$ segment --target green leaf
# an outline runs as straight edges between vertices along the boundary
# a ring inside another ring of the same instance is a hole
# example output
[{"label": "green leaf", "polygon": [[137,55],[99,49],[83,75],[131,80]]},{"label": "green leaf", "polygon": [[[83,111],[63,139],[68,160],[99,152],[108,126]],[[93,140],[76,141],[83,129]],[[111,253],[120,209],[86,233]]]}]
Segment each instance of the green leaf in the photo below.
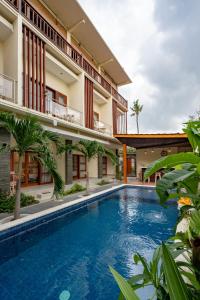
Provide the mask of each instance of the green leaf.
[{"label": "green leaf", "polygon": [[196,278],[196,275],[195,277],[194,273],[189,272],[182,270],[181,269],[181,274],[186,277],[187,277],[191,284],[195,289],[199,291],[200,289],[200,285]]},{"label": "green leaf", "polygon": [[170,168],[175,166],[178,165],[186,163],[196,164],[200,163],[200,157],[191,152],[186,152],[188,153],[180,153],[163,157],[149,165],[145,172],[144,177],[146,179],[157,171],[163,168]]},{"label": "green leaf", "polygon": [[179,182],[183,182],[186,179],[190,177],[195,174],[195,171],[190,171],[183,169],[179,169],[181,170],[174,170],[170,172],[165,174],[157,183],[156,190],[160,198],[162,204],[166,201],[167,201],[173,188],[175,188],[175,184]]},{"label": "green leaf", "polygon": [[144,270],[143,272],[147,277],[151,277],[151,275],[148,264],[146,260],[143,256],[138,253],[136,253],[133,258],[134,258],[135,265],[136,264],[138,264],[138,262],[141,262],[143,266]]},{"label": "green leaf", "polygon": [[200,176],[200,162],[197,166],[197,171]]},{"label": "green leaf", "polygon": [[157,286],[158,280],[158,275],[159,269],[158,265],[161,257],[161,247],[159,247],[161,246],[157,247],[154,251],[152,259],[150,263],[150,271],[152,278],[152,279]]},{"label": "green leaf", "polygon": [[130,284],[116,271],[110,266],[110,270],[114,277],[122,293],[126,300],[139,300],[139,298],[132,288]]},{"label": "green leaf", "polygon": [[163,268],[165,276],[167,282],[167,286],[169,291],[170,299],[173,300],[190,300],[188,288],[182,278],[177,266],[170,253],[166,246],[162,244],[163,264]]},{"label": "green leaf", "polygon": [[196,211],[192,212],[190,219],[189,228],[189,229],[191,233],[193,238],[199,237],[200,235],[200,211]]}]

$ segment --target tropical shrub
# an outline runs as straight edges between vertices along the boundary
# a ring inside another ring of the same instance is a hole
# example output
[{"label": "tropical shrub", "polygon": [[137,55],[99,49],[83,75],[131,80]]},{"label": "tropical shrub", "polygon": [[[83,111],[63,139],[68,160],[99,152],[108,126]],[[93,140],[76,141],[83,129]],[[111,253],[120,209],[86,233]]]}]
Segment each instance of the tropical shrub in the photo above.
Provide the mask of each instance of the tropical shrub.
[{"label": "tropical shrub", "polygon": [[21,183],[23,159],[27,151],[32,151],[34,154],[34,159],[38,161],[42,165],[46,167],[48,171],[51,175],[53,179],[54,185],[54,193],[56,196],[62,192],[64,185],[63,181],[61,177],[58,173],[56,163],[53,152],[51,148],[51,144],[54,143],[58,152],[63,148],[62,143],[58,135],[49,131],[43,129],[42,125],[41,125],[36,117],[29,115],[27,115],[22,119],[17,118],[15,114],[6,112],[0,112],[0,127],[5,128],[12,136],[14,143],[12,147],[8,145],[0,145],[0,152],[5,151],[13,151],[17,152],[19,158],[17,163],[16,182],[16,195],[15,200],[14,219],[18,219],[20,216],[21,192]]},{"label": "tropical shrub", "polygon": [[[132,276],[127,282],[121,275],[111,268],[111,271],[120,288],[121,292],[120,299],[139,299],[135,291],[140,288],[149,285],[154,286],[154,294],[151,299],[170,299],[174,300],[191,299],[200,299],[200,121],[189,121],[183,131],[187,133],[188,138],[194,152],[180,153],[163,157],[149,165],[145,173],[146,179],[160,169],[165,168],[165,175],[157,182],[156,189],[161,205],[166,205],[167,199],[186,197],[191,200],[191,205],[183,206],[181,210],[181,217],[187,217],[189,226],[186,232],[180,232],[175,235],[167,245],[163,245],[155,250],[153,257],[149,264],[138,252],[134,257],[134,264],[141,263],[143,267],[143,273]],[[184,262],[178,255],[184,255]]]},{"label": "tropical shrub", "polygon": [[145,179],[146,179],[157,171],[163,168],[167,169],[164,175],[157,183],[156,190],[158,195],[160,199],[160,203],[164,205],[168,199],[173,198],[189,197],[192,203],[192,207],[198,210],[200,207],[200,186],[199,188],[200,180],[200,121],[196,121],[187,123],[187,127],[183,129],[187,134],[188,138],[193,150],[193,152],[180,153],[167,156],[160,159],[156,161],[149,165],[144,175]]},{"label": "tropical shrub", "polygon": [[81,139],[78,143],[72,146],[72,149],[76,150],[80,152],[85,156],[86,162],[86,193],[89,194],[89,170],[88,165],[91,160],[99,155],[104,156],[104,155],[108,156],[111,160],[113,164],[117,164],[118,160],[117,157],[113,151],[104,147],[102,144],[96,141],[82,140]]},{"label": "tropical shrub", "polygon": [[112,183],[111,182],[107,180],[103,179],[101,180],[100,180],[97,184],[101,186],[108,184]]},{"label": "tropical shrub", "polygon": [[[7,212],[12,212],[14,211],[15,201],[16,196],[14,195],[10,195],[4,192],[1,192],[0,190],[0,213]],[[39,203],[40,202],[33,197],[33,196],[22,193],[21,196],[21,207],[25,207],[31,205]]]},{"label": "tropical shrub", "polygon": [[76,183],[69,189],[64,191],[63,194],[65,196],[79,192],[87,190],[86,189],[86,188],[80,184]]}]

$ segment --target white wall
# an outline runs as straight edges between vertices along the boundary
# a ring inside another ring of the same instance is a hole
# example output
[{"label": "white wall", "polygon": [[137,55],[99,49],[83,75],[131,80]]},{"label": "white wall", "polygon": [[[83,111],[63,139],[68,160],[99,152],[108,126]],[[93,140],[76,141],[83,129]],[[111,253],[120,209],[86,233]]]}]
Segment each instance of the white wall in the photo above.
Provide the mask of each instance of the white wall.
[{"label": "white wall", "polygon": [[101,110],[102,120],[104,122],[112,127],[113,122],[112,115],[112,98],[111,96],[108,100],[108,103],[106,104],[101,106]]},{"label": "white wall", "polygon": [[114,165],[113,164],[110,158],[108,156],[107,161],[107,175],[110,175],[115,176],[116,170],[116,166]]},{"label": "white wall", "polygon": [[61,154],[63,155],[57,155],[56,160],[57,166],[57,170],[58,172],[61,176],[64,182],[65,182],[65,153]]},{"label": "white wall", "polygon": [[0,73],[4,74],[2,73],[4,73],[3,68],[3,45],[4,44],[0,43]]},{"label": "white wall", "polygon": [[69,87],[69,105],[70,107],[75,109],[83,113],[83,118],[82,116],[83,123],[84,125],[84,74],[80,74],[79,76],[79,80],[74,83],[72,83]]},{"label": "white wall", "polygon": [[18,24],[17,20],[16,20],[13,25],[14,25],[14,31],[3,44],[4,58],[4,72],[6,75],[16,79],[17,81],[18,73],[18,59],[19,61],[18,52]]},{"label": "white wall", "polygon": [[96,157],[92,159],[91,159],[88,166],[89,176],[90,177],[97,178],[98,176],[98,158]]},{"label": "white wall", "polygon": [[46,73],[46,85],[51,88],[54,89],[59,92],[67,96],[67,100],[68,102],[70,101],[69,96],[69,88],[67,84],[63,81],[51,73],[47,72]]},{"label": "white wall", "polygon": [[98,105],[95,101],[93,104],[93,111],[99,114],[99,118],[102,122],[101,109],[100,105]]}]

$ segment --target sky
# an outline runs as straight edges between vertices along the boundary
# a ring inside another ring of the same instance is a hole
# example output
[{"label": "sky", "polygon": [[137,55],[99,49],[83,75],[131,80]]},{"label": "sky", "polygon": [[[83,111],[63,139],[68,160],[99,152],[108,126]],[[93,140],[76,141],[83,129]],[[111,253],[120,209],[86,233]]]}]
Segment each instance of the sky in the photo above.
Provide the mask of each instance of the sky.
[{"label": "sky", "polygon": [[[184,122],[188,121],[188,116],[192,115],[200,109],[200,0],[78,0],[81,5],[99,32],[128,74],[133,82],[133,83],[120,88],[119,91],[129,101],[129,109],[135,99],[139,99],[143,106],[143,110],[139,117],[140,133],[171,132],[180,132]],[[128,115],[128,133],[135,133],[136,129],[135,118],[130,116],[130,109]]]}]

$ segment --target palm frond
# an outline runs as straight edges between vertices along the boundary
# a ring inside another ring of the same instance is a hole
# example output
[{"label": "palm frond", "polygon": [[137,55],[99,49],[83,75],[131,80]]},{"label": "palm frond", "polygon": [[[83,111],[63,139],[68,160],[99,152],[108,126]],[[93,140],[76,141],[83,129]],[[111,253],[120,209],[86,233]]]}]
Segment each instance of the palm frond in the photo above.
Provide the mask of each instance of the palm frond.
[{"label": "palm frond", "polygon": [[115,153],[111,150],[107,149],[105,149],[105,153],[111,160],[113,164],[113,165],[117,165],[118,163],[118,158]]}]

